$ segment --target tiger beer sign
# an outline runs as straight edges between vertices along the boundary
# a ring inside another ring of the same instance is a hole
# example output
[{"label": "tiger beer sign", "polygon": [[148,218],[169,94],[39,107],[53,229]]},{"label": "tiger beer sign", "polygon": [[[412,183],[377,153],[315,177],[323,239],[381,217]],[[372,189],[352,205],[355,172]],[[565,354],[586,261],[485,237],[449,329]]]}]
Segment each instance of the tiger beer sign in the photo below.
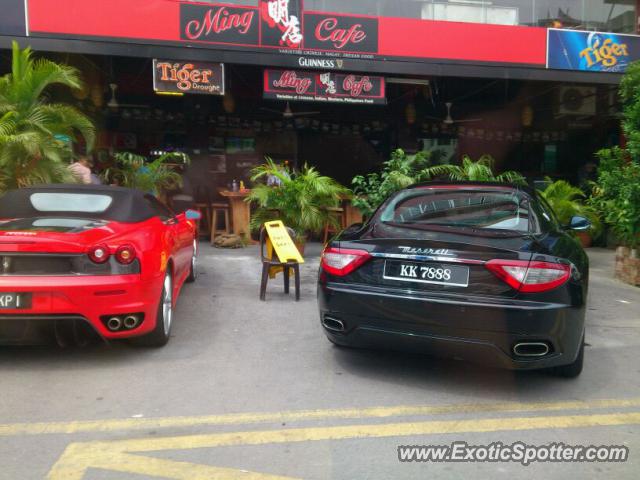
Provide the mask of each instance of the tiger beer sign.
[{"label": "tiger beer sign", "polygon": [[153,64],[153,81],[154,91],[158,92],[173,93],[187,93],[220,95],[224,95],[225,91],[224,86],[224,65],[220,63],[192,62],[183,62],[179,61],[154,59]]}]

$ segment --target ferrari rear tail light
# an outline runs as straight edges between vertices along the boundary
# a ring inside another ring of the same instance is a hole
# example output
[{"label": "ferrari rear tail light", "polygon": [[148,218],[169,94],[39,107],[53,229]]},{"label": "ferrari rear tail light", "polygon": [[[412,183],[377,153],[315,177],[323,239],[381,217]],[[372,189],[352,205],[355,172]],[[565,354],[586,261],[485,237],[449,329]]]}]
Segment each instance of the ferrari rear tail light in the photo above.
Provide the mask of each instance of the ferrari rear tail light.
[{"label": "ferrari rear tail light", "polygon": [[323,252],[321,260],[321,266],[326,273],[337,276],[345,276],[355,270],[371,258],[370,254],[365,250],[347,249],[328,247]]},{"label": "ferrari rear tail light", "polygon": [[90,248],[88,252],[89,258],[95,263],[102,264],[107,262],[110,256],[109,248],[105,245],[97,245]]},{"label": "ferrari rear tail light", "polygon": [[136,252],[133,246],[129,245],[122,245],[116,250],[115,257],[118,262],[125,265],[131,264],[135,260],[136,256]]},{"label": "ferrari rear tail light", "polygon": [[547,291],[557,287],[563,284],[569,279],[571,271],[571,267],[567,264],[537,261],[504,260],[497,259],[486,262],[485,266],[497,276],[503,280],[513,288],[524,293],[534,293]]}]

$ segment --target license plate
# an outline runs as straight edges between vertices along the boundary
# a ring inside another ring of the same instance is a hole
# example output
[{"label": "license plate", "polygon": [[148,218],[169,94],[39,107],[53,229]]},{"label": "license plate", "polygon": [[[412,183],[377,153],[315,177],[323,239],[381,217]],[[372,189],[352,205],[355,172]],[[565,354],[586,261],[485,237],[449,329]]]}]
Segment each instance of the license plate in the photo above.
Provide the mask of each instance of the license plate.
[{"label": "license plate", "polygon": [[465,266],[435,263],[429,263],[397,261],[390,261],[385,261],[383,278],[386,279],[410,282],[467,287],[469,279],[469,267]]},{"label": "license plate", "polygon": [[0,293],[0,309],[18,309],[29,308],[31,303],[31,294],[25,293]]}]

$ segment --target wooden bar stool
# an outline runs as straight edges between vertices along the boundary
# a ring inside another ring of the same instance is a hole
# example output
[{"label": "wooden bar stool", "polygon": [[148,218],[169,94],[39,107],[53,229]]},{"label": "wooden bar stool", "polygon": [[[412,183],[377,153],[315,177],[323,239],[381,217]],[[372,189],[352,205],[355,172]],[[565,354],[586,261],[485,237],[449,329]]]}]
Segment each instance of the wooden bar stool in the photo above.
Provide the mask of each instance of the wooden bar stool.
[{"label": "wooden bar stool", "polygon": [[[228,203],[220,202],[212,202],[211,205],[212,214],[211,219],[211,236],[210,240],[212,245],[213,245],[216,236],[223,233],[227,234],[231,233],[230,216],[230,208]],[[218,214],[224,215],[224,229],[218,229]]]},{"label": "wooden bar stool", "polygon": [[198,221],[198,226],[200,234],[205,236],[209,234],[211,230],[211,217],[212,213],[211,208],[211,196],[208,187],[202,185],[198,185],[195,190],[194,201],[195,199],[194,209],[201,213],[201,220]]},{"label": "wooden bar stool", "polygon": [[326,222],[324,229],[323,243],[326,244],[328,240],[330,234],[338,233],[345,228],[344,209],[342,208],[335,208],[329,207],[325,209],[333,219],[334,217],[338,222],[339,228],[334,227],[330,222]]},{"label": "wooden bar stool", "polygon": [[201,213],[201,219],[197,221],[198,228],[198,232],[202,235],[208,235],[212,229],[210,224],[211,220],[211,204],[202,202],[194,203],[194,209]]}]

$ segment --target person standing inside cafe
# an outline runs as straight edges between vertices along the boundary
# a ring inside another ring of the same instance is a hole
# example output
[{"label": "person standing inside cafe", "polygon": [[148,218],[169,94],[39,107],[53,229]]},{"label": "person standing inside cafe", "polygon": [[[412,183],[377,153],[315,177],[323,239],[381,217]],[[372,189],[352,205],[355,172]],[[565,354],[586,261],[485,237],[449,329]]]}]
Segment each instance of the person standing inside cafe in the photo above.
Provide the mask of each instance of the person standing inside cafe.
[{"label": "person standing inside cafe", "polygon": [[92,163],[88,156],[80,156],[76,161],[68,166],[69,171],[70,171],[79,183],[86,184],[93,184],[91,168]]}]

